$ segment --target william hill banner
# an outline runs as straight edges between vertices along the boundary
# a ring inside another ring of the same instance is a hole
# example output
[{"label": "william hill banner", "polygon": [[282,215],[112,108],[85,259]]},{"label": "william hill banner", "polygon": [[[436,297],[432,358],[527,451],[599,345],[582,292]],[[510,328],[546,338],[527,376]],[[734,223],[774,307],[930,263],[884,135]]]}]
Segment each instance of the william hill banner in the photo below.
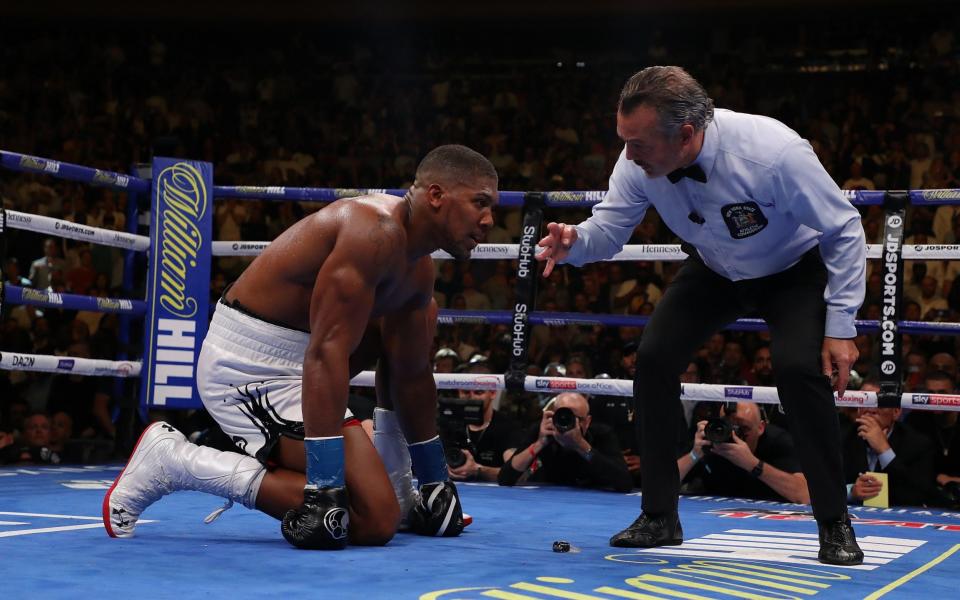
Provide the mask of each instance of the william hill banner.
[{"label": "william hill banner", "polygon": [[212,165],[208,163],[155,157],[153,166],[150,267],[147,286],[149,306],[145,323],[146,355],[143,362],[141,397],[148,407],[195,408],[203,406],[194,385],[197,358],[207,330],[211,256],[212,216]]}]

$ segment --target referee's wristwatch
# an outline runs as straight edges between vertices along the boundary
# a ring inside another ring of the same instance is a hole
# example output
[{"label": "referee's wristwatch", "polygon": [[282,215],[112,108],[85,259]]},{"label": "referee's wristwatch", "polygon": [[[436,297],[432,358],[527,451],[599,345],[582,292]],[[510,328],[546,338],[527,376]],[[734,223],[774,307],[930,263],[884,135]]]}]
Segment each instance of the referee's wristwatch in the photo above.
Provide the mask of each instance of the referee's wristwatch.
[{"label": "referee's wristwatch", "polygon": [[760,459],[758,463],[749,473],[755,478],[760,478],[763,472],[764,467],[765,463]]}]

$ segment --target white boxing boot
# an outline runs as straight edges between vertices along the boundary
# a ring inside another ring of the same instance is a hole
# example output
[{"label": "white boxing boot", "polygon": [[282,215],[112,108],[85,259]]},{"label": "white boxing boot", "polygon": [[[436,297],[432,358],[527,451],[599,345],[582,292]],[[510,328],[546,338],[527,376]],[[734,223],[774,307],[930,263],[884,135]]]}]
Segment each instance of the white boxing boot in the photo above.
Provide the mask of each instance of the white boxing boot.
[{"label": "white boxing boot", "polygon": [[183,434],[165,422],[156,422],[146,428],[137,443],[126,466],[107,492],[103,500],[102,513],[105,529],[110,537],[132,537],[138,519],[144,510],[165,495],[180,490],[201,491],[228,499],[227,505],[212,514],[206,521],[211,521],[235,502],[239,502],[248,508],[255,508],[256,496],[265,473],[265,467],[255,459],[243,454],[221,451],[188,442]]}]

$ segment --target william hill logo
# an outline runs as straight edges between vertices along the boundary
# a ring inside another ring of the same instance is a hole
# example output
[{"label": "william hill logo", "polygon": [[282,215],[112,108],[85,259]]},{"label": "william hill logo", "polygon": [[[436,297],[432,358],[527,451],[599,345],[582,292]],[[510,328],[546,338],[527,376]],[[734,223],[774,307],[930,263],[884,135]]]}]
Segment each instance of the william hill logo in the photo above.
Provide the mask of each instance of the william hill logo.
[{"label": "william hill logo", "polygon": [[98,308],[105,311],[117,311],[130,310],[133,308],[131,300],[105,298],[97,297],[96,300]]},{"label": "william hill logo", "polygon": [[37,171],[41,171],[54,174],[59,173],[61,164],[57,161],[49,160],[31,156],[20,156],[19,165],[22,168]]},{"label": "william hill logo", "polygon": [[161,238],[159,242],[159,302],[171,314],[184,318],[190,318],[196,314],[198,303],[187,291],[187,271],[197,267],[197,256],[203,240],[198,224],[208,209],[207,191],[199,169],[187,163],[177,163],[161,172],[157,179],[158,192],[162,199],[162,208],[158,217],[161,227]]},{"label": "william hill logo", "polygon": [[61,295],[57,293],[52,293],[30,288],[24,288],[22,291],[22,300],[25,302],[33,302],[47,304],[63,305],[63,301]]},{"label": "william hill logo", "polygon": [[96,185],[103,185],[120,187],[124,188],[128,186],[130,180],[129,177],[115,173],[98,170],[96,170],[91,182]]}]

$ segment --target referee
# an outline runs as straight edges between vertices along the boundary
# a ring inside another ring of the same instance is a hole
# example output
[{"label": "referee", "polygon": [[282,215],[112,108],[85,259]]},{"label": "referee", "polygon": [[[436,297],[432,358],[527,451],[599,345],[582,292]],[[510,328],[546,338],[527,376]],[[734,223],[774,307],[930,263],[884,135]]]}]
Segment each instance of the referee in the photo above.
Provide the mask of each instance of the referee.
[{"label": "referee", "polygon": [[[538,259],[546,262],[544,277],[559,263],[578,265],[609,258],[622,249],[651,204],[674,233],[691,246],[688,258],[661,299],[645,329],[638,348],[634,391],[642,418],[642,513],[629,527],[610,538],[612,547],[649,547],[681,544],[682,531],[678,516],[679,481],[673,436],[680,392],[679,376],[695,350],[714,332],[739,317],[755,311],[766,320],[770,330],[777,387],[795,437],[819,530],[821,563],[855,566],[864,560],[848,518],[835,408],[829,375],[837,370],[836,389],[843,394],[856,353],[854,319],[865,291],[865,239],[859,215],[821,165],[809,143],[775,119],[714,108],[703,87],[682,68],[656,66],[639,71],[626,82],[617,105],[617,133],[625,144],[609,180],[609,190],[590,218],[576,226],[550,222]],[[762,461],[751,470],[757,478],[763,473]]]}]

